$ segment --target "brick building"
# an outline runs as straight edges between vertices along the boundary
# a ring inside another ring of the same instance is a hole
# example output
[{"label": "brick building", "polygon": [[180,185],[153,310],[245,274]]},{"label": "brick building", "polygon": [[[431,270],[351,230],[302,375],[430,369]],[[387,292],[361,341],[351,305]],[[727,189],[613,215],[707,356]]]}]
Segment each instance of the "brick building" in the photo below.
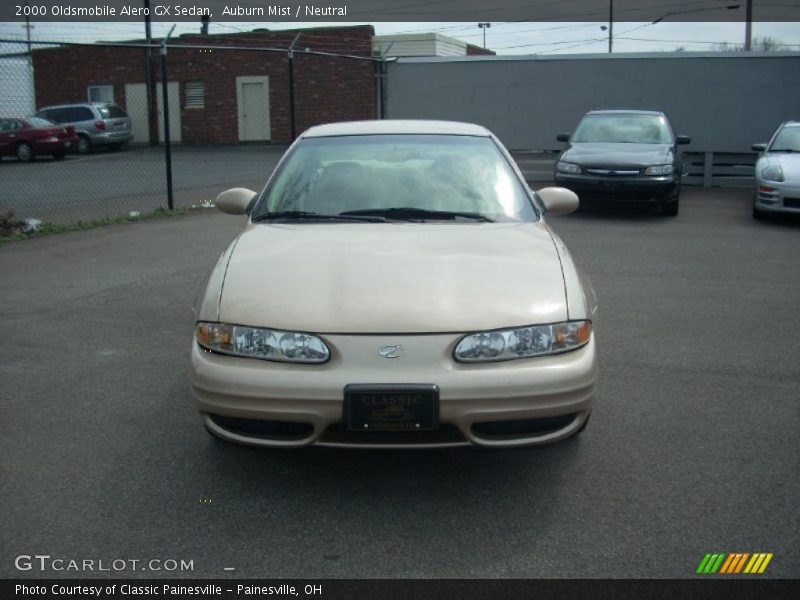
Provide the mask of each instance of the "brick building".
[{"label": "brick building", "polygon": [[[291,140],[289,70],[286,50],[299,35],[294,48],[371,58],[374,29],[370,26],[355,26],[273,31],[259,30],[243,33],[216,35],[185,35],[170,40],[170,44],[196,46],[189,48],[170,48],[168,54],[168,101],[172,140],[189,143],[237,143],[243,141],[268,141],[285,144]],[[37,108],[63,103],[112,100],[126,109],[132,120],[136,142],[148,142],[150,133],[147,106],[145,49],[98,45],[34,49],[33,56]],[[324,122],[377,118],[378,114],[376,65],[373,61],[331,56],[294,53],[295,130],[299,133],[309,127]],[[160,56],[153,50],[159,116],[161,120]],[[264,48],[285,49],[280,52],[252,51],[243,48]],[[201,46],[222,46],[226,49],[209,49]]]}]

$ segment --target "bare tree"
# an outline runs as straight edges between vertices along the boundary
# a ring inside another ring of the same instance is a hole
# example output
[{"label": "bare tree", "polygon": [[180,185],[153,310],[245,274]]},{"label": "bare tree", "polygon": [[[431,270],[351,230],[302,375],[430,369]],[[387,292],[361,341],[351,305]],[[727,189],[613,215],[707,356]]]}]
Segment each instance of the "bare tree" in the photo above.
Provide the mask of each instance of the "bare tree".
[{"label": "bare tree", "polygon": [[[753,51],[768,52],[780,51],[788,45],[779,40],[770,36],[753,37],[751,46]],[[725,42],[713,44],[712,50],[716,52],[739,52],[744,51],[744,45]]]}]

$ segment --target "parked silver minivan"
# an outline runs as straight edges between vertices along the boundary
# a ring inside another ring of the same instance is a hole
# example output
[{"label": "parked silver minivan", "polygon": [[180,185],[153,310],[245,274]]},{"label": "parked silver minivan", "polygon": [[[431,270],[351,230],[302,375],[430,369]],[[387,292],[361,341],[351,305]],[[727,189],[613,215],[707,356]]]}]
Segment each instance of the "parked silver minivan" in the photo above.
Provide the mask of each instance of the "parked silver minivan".
[{"label": "parked silver minivan", "polygon": [[78,152],[84,154],[90,152],[93,148],[106,146],[112,149],[119,149],[123,147],[133,138],[131,120],[125,111],[114,103],[77,103],[45,107],[36,112],[36,116],[46,119],[55,123],[74,126],[79,138],[77,148]]}]

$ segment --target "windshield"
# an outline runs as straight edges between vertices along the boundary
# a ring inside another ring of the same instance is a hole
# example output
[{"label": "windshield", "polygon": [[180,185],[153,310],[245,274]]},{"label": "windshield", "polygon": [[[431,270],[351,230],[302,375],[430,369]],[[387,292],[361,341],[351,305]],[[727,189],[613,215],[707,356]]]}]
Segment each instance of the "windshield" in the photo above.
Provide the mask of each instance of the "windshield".
[{"label": "windshield", "polygon": [[592,143],[628,143],[651,144],[672,144],[672,137],[665,118],[659,115],[633,114],[591,114],[584,117],[569,140],[575,143],[587,142]]},{"label": "windshield", "polygon": [[[537,217],[523,185],[491,138],[448,135],[364,135],[305,139],[297,145],[260,202],[253,219],[268,213],[295,211],[332,215],[357,211],[380,211],[386,218],[416,216],[420,221],[444,217],[432,213],[425,215],[421,211],[459,212],[482,216],[491,221],[532,221]],[[390,211],[400,209],[416,209],[418,214],[408,211]]]},{"label": "windshield", "polygon": [[39,128],[53,127],[55,125],[50,121],[42,118],[36,117],[30,117],[26,119],[30,125],[34,127]]},{"label": "windshield", "polygon": [[800,152],[800,126],[784,126],[776,136],[769,149],[771,151],[785,151]]}]

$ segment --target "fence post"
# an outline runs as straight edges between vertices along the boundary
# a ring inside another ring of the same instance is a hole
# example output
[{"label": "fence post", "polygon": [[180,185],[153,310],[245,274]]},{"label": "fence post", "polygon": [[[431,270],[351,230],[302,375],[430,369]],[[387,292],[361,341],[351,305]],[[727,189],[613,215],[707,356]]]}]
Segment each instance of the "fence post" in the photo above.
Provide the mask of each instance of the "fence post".
[{"label": "fence post", "polygon": [[168,210],[174,210],[173,187],[171,157],[171,148],[169,110],[168,87],[167,54],[167,43],[175,28],[174,24],[169,33],[162,41],[160,54],[161,56],[162,94],[164,129],[165,162],[166,168]]},{"label": "fence post", "polygon": [[293,58],[294,54],[293,49],[301,34],[299,32],[295,37],[288,49],[287,55],[288,65],[288,76],[289,98],[290,120],[291,142],[293,142],[296,138],[296,116],[295,101],[294,78],[294,69]]},{"label": "fence post", "polygon": [[713,178],[714,152],[705,152],[704,157],[703,180],[703,187],[708,188],[712,187]]}]

